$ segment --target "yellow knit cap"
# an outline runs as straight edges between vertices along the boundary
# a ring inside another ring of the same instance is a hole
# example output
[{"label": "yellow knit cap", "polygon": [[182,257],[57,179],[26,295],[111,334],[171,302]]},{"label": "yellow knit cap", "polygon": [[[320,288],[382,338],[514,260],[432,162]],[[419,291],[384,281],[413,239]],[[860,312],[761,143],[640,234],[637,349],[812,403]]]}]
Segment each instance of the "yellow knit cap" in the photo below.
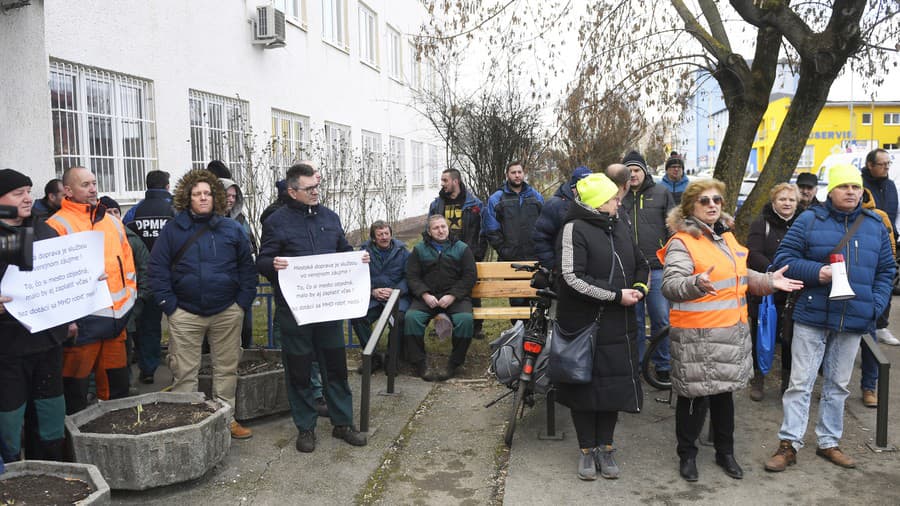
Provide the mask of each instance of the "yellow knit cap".
[{"label": "yellow knit cap", "polygon": [[831,192],[832,189],[838,186],[848,184],[855,184],[861,187],[863,186],[862,176],[860,170],[849,164],[838,164],[831,167],[828,174],[828,179],[827,192]]},{"label": "yellow knit cap", "polygon": [[619,188],[605,174],[597,173],[593,173],[578,181],[576,185],[579,199],[588,206],[595,209],[600,207],[618,194]]}]

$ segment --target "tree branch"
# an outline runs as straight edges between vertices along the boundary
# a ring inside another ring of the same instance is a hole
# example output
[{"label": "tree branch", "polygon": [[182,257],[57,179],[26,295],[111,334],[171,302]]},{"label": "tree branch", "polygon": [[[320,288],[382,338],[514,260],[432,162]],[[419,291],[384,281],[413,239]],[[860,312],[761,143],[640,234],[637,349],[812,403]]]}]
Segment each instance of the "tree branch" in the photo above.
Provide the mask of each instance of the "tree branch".
[{"label": "tree branch", "polygon": [[685,30],[690,34],[710,53],[715,56],[716,60],[724,61],[731,52],[730,48],[727,44],[727,39],[725,45],[715,38],[699,23],[694,15],[682,0],[670,0],[673,6],[679,16],[685,24]]}]

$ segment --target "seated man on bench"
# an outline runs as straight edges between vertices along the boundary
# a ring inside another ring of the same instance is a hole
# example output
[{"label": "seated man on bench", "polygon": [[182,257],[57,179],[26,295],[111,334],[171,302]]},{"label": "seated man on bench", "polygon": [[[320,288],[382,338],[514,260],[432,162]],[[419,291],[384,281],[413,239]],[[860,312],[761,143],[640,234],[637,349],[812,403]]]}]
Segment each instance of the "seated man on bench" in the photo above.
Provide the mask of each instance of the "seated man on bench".
[{"label": "seated man on bench", "polygon": [[[428,381],[450,379],[464,362],[473,333],[473,318],[470,294],[477,280],[476,264],[471,249],[464,243],[450,236],[447,222],[443,215],[433,215],[428,218],[426,231],[423,235],[423,241],[415,246],[408,261],[406,275],[412,301],[405,318],[404,327],[407,338],[406,352],[408,361],[414,366],[417,375]],[[452,322],[452,350],[445,374],[437,375],[428,372],[424,340],[425,330],[429,321],[441,314]]]}]

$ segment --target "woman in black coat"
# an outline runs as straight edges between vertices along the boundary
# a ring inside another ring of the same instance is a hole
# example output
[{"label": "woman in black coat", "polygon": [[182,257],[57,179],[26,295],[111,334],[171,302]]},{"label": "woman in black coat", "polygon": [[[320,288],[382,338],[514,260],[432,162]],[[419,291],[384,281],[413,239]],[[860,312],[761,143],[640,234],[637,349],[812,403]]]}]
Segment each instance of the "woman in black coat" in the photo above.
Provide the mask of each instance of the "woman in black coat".
[{"label": "woman in black coat", "polygon": [[[619,470],[613,458],[613,435],[619,411],[640,412],[642,397],[636,341],[637,329],[634,305],[644,297],[649,270],[648,264],[635,244],[628,225],[616,217],[619,204],[618,187],[603,174],[592,174],[577,183],[578,199],[571,205],[557,243],[556,267],[561,274],[557,316],[558,324],[565,333],[574,335],[597,319],[600,324],[595,334],[592,379],[588,384],[556,384],[558,402],[570,408],[580,447],[578,477],[584,480],[595,480],[598,469],[604,478],[617,478]],[[562,339],[558,333],[553,339]]]},{"label": "woman in black coat", "polygon": [[[782,239],[801,211],[798,206],[799,190],[794,184],[780,183],[770,190],[770,203],[766,204],[758,218],[751,224],[746,246],[749,250],[748,267],[759,272],[766,272],[773,259]],[[764,397],[764,376],[759,369],[756,349],[758,308],[762,298],[751,296],[749,307],[750,328],[753,348],[754,377],[751,382],[750,396],[753,401],[761,401]],[[781,391],[784,391],[790,376],[791,360],[790,342],[782,339],[781,364],[782,368]],[[787,293],[779,291],[774,294],[774,300],[778,317],[776,326],[777,330],[782,328],[783,309],[787,299]]]}]

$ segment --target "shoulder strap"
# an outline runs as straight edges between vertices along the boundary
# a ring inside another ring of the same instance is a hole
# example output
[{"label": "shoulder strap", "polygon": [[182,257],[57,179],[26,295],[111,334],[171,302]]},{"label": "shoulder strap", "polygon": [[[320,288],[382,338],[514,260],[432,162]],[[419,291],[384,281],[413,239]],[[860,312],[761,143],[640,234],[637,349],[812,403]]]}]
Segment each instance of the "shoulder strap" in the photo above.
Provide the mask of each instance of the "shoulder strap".
[{"label": "shoulder strap", "polygon": [[835,247],[828,255],[838,254],[846,245],[861,225],[864,219],[864,215],[861,213],[843,236],[839,242]]},{"label": "shoulder strap", "polygon": [[182,246],[178,251],[174,257],[170,265],[170,268],[177,266],[190,246],[194,243],[207,231],[208,227],[207,223],[203,223],[195,232]]}]

